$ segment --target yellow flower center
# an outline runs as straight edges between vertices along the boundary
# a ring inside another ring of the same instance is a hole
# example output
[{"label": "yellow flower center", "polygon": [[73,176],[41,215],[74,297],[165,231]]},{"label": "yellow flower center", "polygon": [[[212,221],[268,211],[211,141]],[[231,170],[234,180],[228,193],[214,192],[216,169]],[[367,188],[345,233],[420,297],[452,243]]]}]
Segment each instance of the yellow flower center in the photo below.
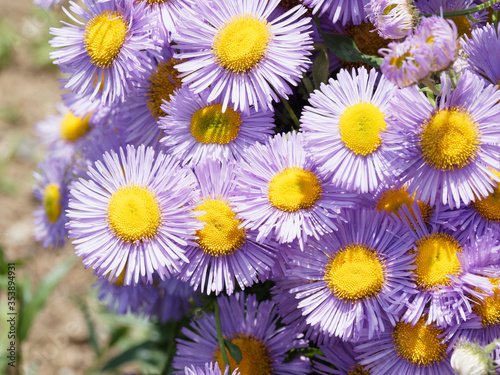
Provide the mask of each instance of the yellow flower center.
[{"label": "yellow flower center", "polygon": [[447,344],[440,343],[443,339],[438,337],[443,331],[435,327],[425,325],[424,319],[420,319],[413,327],[410,323],[397,323],[393,330],[392,336],[397,354],[404,359],[414,365],[421,366],[427,366],[436,364],[441,362],[445,359],[446,355]]},{"label": "yellow flower center", "polygon": [[50,223],[53,224],[56,222],[60,215],[62,210],[61,203],[61,197],[58,184],[48,184],[44,190],[43,202],[45,210],[45,212]]},{"label": "yellow flower center", "polygon": [[222,104],[215,104],[204,108],[200,109],[193,114],[191,121],[191,133],[197,141],[205,144],[210,143],[226,144],[234,140],[238,135],[240,124],[241,124],[240,113],[228,106],[223,114],[222,109]]},{"label": "yellow flower center", "polygon": [[[496,183],[496,187],[495,187],[493,192],[488,195],[487,197],[478,199],[471,204],[478,212],[481,216],[489,221],[500,221],[500,183]],[[500,172],[494,170],[493,172],[500,178]]]},{"label": "yellow flower center", "polygon": [[400,56],[395,56],[390,60],[389,64],[393,66],[396,66],[399,70],[403,65],[403,63],[408,60],[409,60],[410,57],[414,57],[413,56],[410,52],[406,52]]},{"label": "yellow flower center", "polygon": [[[404,204],[408,207],[413,217],[415,217],[414,213],[411,206],[414,201],[410,196],[405,187],[402,187],[398,189],[394,188],[384,191],[378,199],[376,203],[376,207],[380,213],[383,210],[394,213],[399,217],[398,211]],[[420,201],[416,201],[422,214],[424,222],[428,223],[428,219],[432,211],[432,207]]]},{"label": "yellow flower center", "polygon": [[146,94],[147,100],[147,106],[152,116],[157,120],[161,117],[165,116],[165,114],[161,109],[161,105],[163,104],[163,100],[170,101],[170,95],[172,95],[176,89],[180,87],[183,81],[178,76],[178,71],[173,67],[181,61],[172,58],[166,62],[161,62],[159,63],[156,71],[150,75],[148,82],[148,90]]},{"label": "yellow flower center", "polygon": [[266,53],[270,41],[272,37],[267,21],[258,19],[252,15],[246,14],[235,16],[221,27],[217,31],[212,44],[212,50],[218,62],[222,67],[235,73],[246,72],[256,66],[263,58]]},{"label": "yellow flower center", "polygon": [[384,119],[384,115],[377,106],[369,102],[361,102],[347,107],[340,117],[339,122],[339,127],[341,138],[346,147],[355,153],[365,156],[375,151],[380,145],[382,141],[380,137],[380,131],[385,131],[386,127],[386,123]]},{"label": "yellow flower center", "polygon": [[352,243],[346,246],[333,255],[325,268],[325,280],[328,287],[337,298],[348,300],[354,303],[358,299],[369,297],[377,294],[383,286],[385,280],[384,265],[377,252],[373,249],[363,244]]},{"label": "yellow flower center", "polygon": [[317,178],[314,173],[305,170],[299,167],[286,168],[281,172],[272,178],[269,183],[268,198],[271,204],[278,209],[289,212],[294,212],[300,209],[305,209],[313,207],[315,203],[321,196],[321,186]]},{"label": "yellow flower center", "polygon": [[[263,342],[255,337],[247,334],[241,333],[230,340],[233,344],[237,345],[241,351],[242,357],[241,361],[238,364],[228,352],[229,361],[229,365],[232,371],[238,367],[241,375],[270,375],[273,370],[269,350]],[[214,350],[214,356],[213,360],[217,361],[220,369],[223,373],[225,367],[219,346]]]},{"label": "yellow flower center", "polygon": [[128,27],[128,21],[124,20],[120,13],[108,10],[101,13],[93,18],[87,23],[84,35],[84,46],[94,65],[105,68],[109,67],[118,55],[125,41]]},{"label": "yellow flower center", "polygon": [[107,207],[107,218],[108,224],[116,236],[124,242],[134,242],[139,240],[152,239],[156,236],[157,229],[161,223],[161,211],[157,200],[154,194],[145,187],[136,186],[130,185],[131,186],[122,187],[113,192]]},{"label": "yellow flower center", "polygon": [[456,239],[449,235],[442,233],[437,233],[432,235],[428,235],[420,239],[416,243],[416,250],[413,252],[417,254],[414,264],[418,267],[413,272],[417,275],[416,278],[418,286],[424,289],[430,289],[436,286],[450,285],[451,281],[448,275],[459,275],[461,271],[461,267],[457,253],[460,254],[462,249]]},{"label": "yellow flower center", "polygon": [[197,218],[205,223],[205,227],[195,233],[198,237],[197,243],[204,252],[216,257],[229,255],[233,253],[241,247],[245,241],[245,230],[242,228],[238,228],[242,220],[235,219],[236,214],[232,210],[230,206],[224,201],[217,199],[208,199],[196,207],[194,211],[204,211],[207,213]]},{"label": "yellow flower center", "polygon": [[473,311],[482,318],[481,322],[484,327],[500,325],[500,291],[498,287],[500,278],[490,278],[491,283],[496,286],[493,288],[494,294],[493,296],[487,296],[484,300],[480,300],[473,298],[476,303],[473,307]]},{"label": "yellow flower center", "polygon": [[[120,287],[124,285],[125,278],[127,267],[127,263],[121,272],[116,278],[116,279],[111,281],[111,283],[118,287]],[[110,271],[107,275],[108,279],[112,271]],[[117,275],[115,274],[114,276],[113,274],[113,278]]]},{"label": "yellow flower center", "polygon": [[423,130],[420,137],[420,146],[422,150],[424,159],[427,164],[438,170],[447,171],[466,166],[474,159],[478,152],[480,143],[478,126],[472,117],[467,111],[456,108],[440,110],[430,118],[431,119],[423,124]]},{"label": "yellow flower center", "polygon": [[471,24],[467,17],[468,16],[455,16],[455,17],[448,18],[453,21],[455,24],[457,28],[457,33],[459,40],[461,36],[466,35],[469,37],[471,36]]},{"label": "yellow flower center", "polygon": [[76,117],[72,112],[68,111],[64,117],[61,123],[61,138],[69,142],[74,142],[80,138],[86,135],[91,129],[89,122],[90,114],[83,118],[81,117]]}]

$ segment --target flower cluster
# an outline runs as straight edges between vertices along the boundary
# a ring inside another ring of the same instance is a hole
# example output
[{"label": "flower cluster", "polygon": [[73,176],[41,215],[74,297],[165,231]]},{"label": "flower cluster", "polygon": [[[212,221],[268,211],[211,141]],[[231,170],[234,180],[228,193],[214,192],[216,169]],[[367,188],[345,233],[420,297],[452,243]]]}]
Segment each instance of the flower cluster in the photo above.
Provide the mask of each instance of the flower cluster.
[{"label": "flower cluster", "polygon": [[[81,5],[71,2],[66,12],[73,22],[51,30],[54,62],[66,76],[60,81],[65,92],[58,116],[51,116],[36,127],[41,142],[48,146],[49,157],[39,165],[35,195],[41,205],[35,213],[35,238],[46,247],[61,247],[68,236],[85,267],[94,269],[99,298],[118,314],[133,312],[164,322],[193,317],[181,330],[173,365],[176,374],[340,374],[453,374],[451,352],[462,338],[484,346],[500,337],[500,106],[500,41],[497,26],[480,20],[464,30],[459,18],[445,19],[425,1],[389,0],[323,1],[235,0],[213,1],[189,0],[83,0]],[[451,8],[443,12],[464,11],[475,4],[465,0]],[[458,70],[455,65],[459,53],[468,62]],[[360,44],[348,51],[347,37]],[[386,46],[372,53],[364,48],[375,45]],[[265,290],[265,299],[247,291]],[[194,306],[204,311],[192,317]],[[322,352],[313,357],[311,347]]]}]

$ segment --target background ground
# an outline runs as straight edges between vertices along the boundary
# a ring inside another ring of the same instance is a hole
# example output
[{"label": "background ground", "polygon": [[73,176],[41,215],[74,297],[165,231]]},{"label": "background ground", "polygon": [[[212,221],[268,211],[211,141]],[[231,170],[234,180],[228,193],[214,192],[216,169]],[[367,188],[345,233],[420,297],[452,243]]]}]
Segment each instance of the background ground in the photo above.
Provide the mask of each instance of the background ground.
[{"label": "background ground", "polygon": [[[32,235],[32,213],[37,204],[32,198],[33,172],[37,163],[44,158],[44,151],[36,142],[33,132],[35,124],[49,114],[56,115],[56,104],[61,100],[58,83],[59,71],[48,58],[49,26],[59,26],[59,16],[38,10],[31,0],[0,0],[0,214],[0,245],[3,249],[7,262],[16,262],[16,279],[19,283],[22,278],[28,278],[35,289],[44,276],[74,253],[71,244],[60,250],[46,250],[34,242]],[[56,288],[35,320],[22,347],[23,365],[19,374],[30,374],[73,375],[86,373],[95,361],[96,356],[89,341],[89,333],[84,314],[75,301],[78,297],[88,302],[88,292],[93,282],[93,275],[77,260],[68,274]],[[1,353],[5,353],[4,345],[7,334],[5,328],[5,311],[1,311],[0,333]],[[96,332],[98,340],[105,340],[106,328],[97,326]],[[2,291],[0,303],[1,310],[6,310],[5,295]],[[8,368],[9,373],[15,373],[13,368]]]}]

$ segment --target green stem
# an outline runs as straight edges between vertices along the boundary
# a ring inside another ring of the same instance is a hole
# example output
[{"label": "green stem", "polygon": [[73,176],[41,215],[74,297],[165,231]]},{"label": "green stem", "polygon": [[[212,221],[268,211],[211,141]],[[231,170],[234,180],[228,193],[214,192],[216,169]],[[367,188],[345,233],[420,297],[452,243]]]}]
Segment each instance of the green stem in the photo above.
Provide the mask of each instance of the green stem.
[{"label": "green stem", "polygon": [[296,130],[300,129],[300,123],[298,119],[290,105],[289,102],[280,96],[280,100],[283,104],[287,110],[290,116],[297,128],[296,129]]},{"label": "green stem", "polygon": [[497,342],[500,342],[500,339],[496,339],[498,340],[495,340],[491,343],[484,347],[484,349],[487,354],[491,354],[493,351],[497,346]]},{"label": "green stem", "polygon": [[174,357],[176,347],[176,343],[175,340],[178,335],[179,326],[179,322],[176,321],[173,325],[172,329],[174,332],[170,337],[168,344],[166,356],[167,356],[167,359],[161,374],[166,375],[170,374],[170,369],[172,365]]},{"label": "green stem", "polygon": [[[441,17],[447,18],[461,16],[471,14],[480,11],[489,7],[499,2],[500,2],[500,0],[490,0],[480,5],[470,8],[462,10],[443,13]],[[434,15],[432,14],[422,14],[422,16],[427,17]],[[441,14],[437,14],[437,15],[441,15]]]},{"label": "green stem", "polygon": [[439,95],[440,93],[440,91],[434,84],[430,79],[430,78],[426,77],[428,78],[423,79],[421,82],[425,84],[426,86],[430,88],[435,95]]},{"label": "green stem", "polygon": [[498,23],[499,19],[498,18],[499,12],[497,11],[493,11],[492,16],[492,21],[494,25],[495,29],[495,30],[498,34]]},{"label": "green stem", "polygon": [[[231,370],[229,366],[229,360],[225,344],[220,321],[220,307],[218,303],[216,301],[215,306],[215,312],[214,310],[215,318],[215,322],[218,342],[222,357],[224,363],[224,367],[229,367],[229,369],[228,373],[231,374]],[[221,372],[224,373],[224,369],[221,369]]]}]

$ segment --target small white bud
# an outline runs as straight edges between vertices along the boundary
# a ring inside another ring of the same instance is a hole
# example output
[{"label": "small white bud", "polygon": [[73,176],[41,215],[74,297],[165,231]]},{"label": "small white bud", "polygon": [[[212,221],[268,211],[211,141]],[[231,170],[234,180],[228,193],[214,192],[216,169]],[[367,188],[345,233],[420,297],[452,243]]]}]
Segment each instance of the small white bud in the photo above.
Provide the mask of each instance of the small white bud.
[{"label": "small white bud", "polygon": [[488,375],[494,373],[494,367],[492,359],[488,353],[486,353],[485,349],[478,344],[469,342],[465,340],[461,340],[457,344],[451,358],[451,367],[461,375]]}]

